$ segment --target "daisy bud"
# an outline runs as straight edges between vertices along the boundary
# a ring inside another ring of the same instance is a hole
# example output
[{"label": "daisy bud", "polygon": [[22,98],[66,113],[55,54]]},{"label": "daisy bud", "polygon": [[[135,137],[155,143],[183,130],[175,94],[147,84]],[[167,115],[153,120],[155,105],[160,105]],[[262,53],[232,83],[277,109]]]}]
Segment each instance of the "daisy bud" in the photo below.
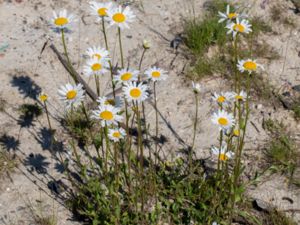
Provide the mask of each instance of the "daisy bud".
[{"label": "daisy bud", "polygon": [[150,49],[151,45],[149,41],[145,39],[143,41],[143,48],[146,49]]},{"label": "daisy bud", "polygon": [[200,93],[201,89],[201,85],[198,83],[196,83],[192,82],[193,91],[196,93],[194,94],[196,94]]}]

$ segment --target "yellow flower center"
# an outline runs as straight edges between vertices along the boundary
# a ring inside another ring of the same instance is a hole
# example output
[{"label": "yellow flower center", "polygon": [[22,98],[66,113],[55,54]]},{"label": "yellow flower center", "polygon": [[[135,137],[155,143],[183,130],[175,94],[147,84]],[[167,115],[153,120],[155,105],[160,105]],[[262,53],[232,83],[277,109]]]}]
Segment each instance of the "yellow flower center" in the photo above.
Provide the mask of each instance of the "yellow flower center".
[{"label": "yellow flower center", "polygon": [[219,160],[224,161],[225,161],[229,158],[225,155],[227,154],[221,153],[219,156]]},{"label": "yellow flower center", "polygon": [[99,60],[102,58],[101,55],[96,53],[97,54],[93,54],[92,58],[97,58]]},{"label": "yellow flower center", "polygon": [[222,103],[227,99],[223,96],[219,96],[217,100],[219,103]]},{"label": "yellow flower center", "polygon": [[134,89],[130,90],[130,96],[134,98],[139,98],[140,97],[142,93],[140,89],[136,88],[132,88]]},{"label": "yellow flower center", "polygon": [[100,118],[104,120],[112,120],[113,118],[114,117],[112,112],[105,110],[107,111],[104,111],[100,113]]},{"label": "yellow flower center", "polygon": [[230,13],[227,15],[229,19],[235,19],[237,17],[237,13]]},{"label": "yellow flower center", "polygon": [[222,117],[218,119],[218,123],[223,126],[229,125],[228,124],[228,119],[223,117]]},{"label": "yellow flower center", "polygon": [[113,137],[118,138],[122,137],[121,136],[120,132],[117,131],[113,133]]},{"label": "yellow flower center", "polygon": [[77,91],[75,90],[71,90],[67,92],[66,97],[69,101],[70,100],[74,99],[77,95]]},{"label": "yellow flower center", "polygon": [[243,96],[239,95],[236,95],[235,98],[237,100],[243,100]]},{"label": "yellow flower center", "polygon": [[244,32],[245,31],[245,27],[241,24],[235,24],[233,28],[235,29],[233,30],[240,32]]},{"label": "yellow flower center", "polygon": [[250,70],[253,71],[257,69],[257,64],[255,62],[251,61],[248,61],[244,63],[243,66],[246,70]]},{"label": "yellow flower center", "polygon": [[40,95],[39,99],[40,97],[40,101],[45,102],[48,98],[49,97],[45,94],[41,95]]},{"label": "yellow flower center", "polygon": [[132,73],[125,73],[121,75],[121,80],[123,81],[127,81],[131,79],[132,77]]},{"label": "yellow flower center", "polygon": [[91,68],[92,68],[93,71],[98,71],[102,69],[102,65],[100,63],[96,63],[94,64],[93,64]]},{"label": "yellow flower center", "polygon": [[55,22],[55,25],[59,26],[63,26],[67,24],[69,22],[67,18],[63,17],[58,17],[60,18],[55,19],[54,24]]},{"label": "yellow flower center", "polygon": [[152,77],[157,78],[158,78],[162,75],[161,74],[159,71],[156,71],[152,72]]},{"label": "yellow flower center", "polygon": [[101,17],[107,16],[107,12],[105,11],[108,9],[104,8],[99,8],[97,12],[98,12],[99,16],[103,16]]},{"label": "yellow flower center", "polygon": [[234,129],[233,133],[235,137],[236,135],[237,137],[240,135],[240,131],[238,129]]},{"label": "yellow flower center", "polygon": [[117,13],[112,16],[114,17],[112,17],[115,22],[120,23],[124,22],[126,19],[125,15],[122,13]]}]

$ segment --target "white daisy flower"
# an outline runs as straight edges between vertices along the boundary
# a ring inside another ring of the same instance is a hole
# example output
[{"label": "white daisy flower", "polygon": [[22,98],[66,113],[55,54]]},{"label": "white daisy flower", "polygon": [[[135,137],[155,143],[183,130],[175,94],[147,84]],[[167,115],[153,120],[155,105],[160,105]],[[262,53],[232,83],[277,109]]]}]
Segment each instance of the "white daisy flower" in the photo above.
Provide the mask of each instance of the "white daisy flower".
[{"label": "white daisy flower", "polygon": [[97,100],[98,103],[102,106],[107,105],[111,105],[118,108],[122,107],[123,103],[123,101],[121,97],[119,96],[114,97],[116,98],[112,98],[108,99],[107,97],[103,96],[104,97],[99,97]]},{"label": "white daisy flower", "polygon": [[201,85],[198,83],[194,83],[192,80],[192,86],[193,90],[196,94],[201,92]]},{"label": "white daisy flower", "polygon": [[246,71],[250,73],[251,74],[253,72],[257,71],[258,68],[263,69],[263,66],[257,63],[256,60],[248,59],[246,60],[239,60],[238,63],[237,68],[238,66],[239,71],[243,73],[244,72]]},{"label": "white daisy flower", "polygon": [[167,73],[168,72],[156,67],[152,67],[145,71],[145,75],[150,79],[153,81],[155,81],[166,80],[168,76]]},{"label": "white daisy flower", "polygon": [[248,33],[252,32],[251,25],[248,20],[244,19],[240,22],[238,17],[237,19],[236,17],[236,22],[232,22],[227,25],[226,28],[229,29],[227,33],[229,34],[232,33],[234,38],[238,33],[244,33],[248,34]]},{"label": "white daisy flower", "polygon": [[221,146],[221,148],[218,148],[214,146],[211,149],[212,153],[217,156],[220,161],[226,161],[234,156],[234,153],[232,151],[228,151],[226,145],[222,145],[224,146]]},{"label": "white daisy flower", "polygon": [[119,116],[118,114],[120,111],[120,109],[115,107],[111,105],[99,105],[97,110],[93,110],[92,113],[92,118],[97,119],[101,121],[101,125],[102,127],[112,125],[117,125],[119,121],[120,122],[121,122],[123,118],[120,114]]},{"label": "white daisy flower", "polygon": [[106,49],[99,47],[94,46],[89,48],[88,48],[86,52],[86,56],[87,54],[91,59],[95,58],[99,60],[103,59],[104,60],[109,60],[109,53]]},{"label": "white daisy flower", "polygon": [[118,128],[120,129],[109,129],[108,134],[109,139],[115,142],[118,142],[126,136],[126,133],[124,129],[122,128]]},{"label": "white daisy flower", "polygon": [[227,105],[232,101],[233,97],[233,93],[231,92],[222,92],[219,94],[215,92],[213,95],[213,97],[212,97],[214,101],[215,101],[219,104],[223,105]]},{"label": "white daisy flower", "polygon": [[136,81],[138,80],[138,76],[139,72],[138,70],[126,69],[121,69],[120,71],[119,69],[117,75],[114,75],[114,81],[122,83],[132,81]]},{"label": "white daisy flower", "polygon": [[130,28],[128,24],[129,23],[133,22],[134,18],[136,17],[128,6],[123,9],[122,10],[122,6],[118,6],[120,7],[113,7],[107,11],[107,13],[109,17],[110,26],[115,25],[119,26],[121,29]]},{"label": "white daisy flower", "polygon": [[53,16],[51,20],[51,24],[52,28],[56,31],[59,31],[63,29],[70,30],[71,27],[74,22],[76,21],[74,16],[72,14],[68,15],[67,10],[66,11],[65,9],[58,12],[59,13],[53,12]]},{"label": "white daisy flower", "polygon": [[39,94],[38,99],[42,102],[46,102],[48,99],[48,95],[42,92],[42,93]]},{"label": "white daisy flower", "polygon": [[85,92],[83,89],[83,88],[82,84],[73,85],[69,83],[64,86],[61,86],[61,87],[58,91],[60,98],[64,103],[66,103],[67,108],[74,107],[80,105],[84,98],[84,94]]},{"label": "white daisy flower", "polygon": [[219,126],[220,130],[227,130],[233,127],[235,123],[235,122],[234,118],[232,114],[227,112],[223,110],[218,110],[218,112],[215,112],[212,117],[212,122],[217,125]]},{"label": "white daisy flower", "polygon": [[218,22],[221,23],[227,20],[230,21],[235,19],[240,15],[236,12],[230,12],[230,5],[227,5],[226,11],[225,13],[219,12],[218,13],[220,18]]},{"label": "white daisy flower", "polygon": [[89,77],[93,75],[98,75],[98,76],[103,74],[108,71],[107,70],[106,68],[108,68],[108,62],[106,60],[102,59],[99,60],[97,57],[94,57],[94,58],[87,60],[86,64],[83,69],[84,74]]},{"label": "white daisy flower", "polygon": [[133,101],[142,102],[146,99],[148,98],[148,94],[147,89],[149,88],[145,85],[141,83],[137,84],[136,82],[129,82],[124,84],[123,90],[125,98],[129,101]]},{"label": "white daisy flower", "polygon": [[247,97],[247,93],[246,92],[242,90],[242,91],[239,92],[241,93],[237,93],[233,92],[232,94],[235,100],[238,101],[246,101]]},{"label": "white daisy flower", "polygon": [[98,17],[97,20],[98,21],[102,20],[102,18],[105,18],[107,21],[108,16],[107,12],[112,9],[113,5],[113,3],[112,2],[102,3],[97,2],[93,1],[92,1],[90,2],[89,2],[92,14]]}]

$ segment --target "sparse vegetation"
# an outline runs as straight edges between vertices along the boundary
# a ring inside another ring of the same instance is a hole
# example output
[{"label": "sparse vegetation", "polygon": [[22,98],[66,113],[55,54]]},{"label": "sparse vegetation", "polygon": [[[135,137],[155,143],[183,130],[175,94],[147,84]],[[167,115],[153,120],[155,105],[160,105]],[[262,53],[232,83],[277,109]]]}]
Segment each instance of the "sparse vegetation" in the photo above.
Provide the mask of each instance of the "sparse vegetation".
[{"label": "sparse vegetation", "polygon": [[[29,199],[27,205],[28,209],[28,213],[30,213],[30,222],[34,223],[36,225],[58,225],[57,216],[54,212],[54,206],[46,205],[41,199],[36,201],[36,204],[33,204]],[[52,206],[52,210],[51,208]]]},{"label": "sparse vegetation", "polygon": [[279,123],[271,119],[269,119],[264,122],[266,128],[270,133],[270,140],[266,147],[265,153],[266,155],[266,159],[270,166],[274,171],[283,173],[289,175],[291,182],[293,179],[293,175],[296,169],[299,164],[299,158],[300,156],[298,151],[297,153],[297,147],[295,143],[291,138],[283,124]]},{"label": "sparse vegetation", "polygon": [[18,162],[15,155],[10,153],[5,150],[0,146],[0,178],[2,178],[5,176],[9,175],[14,171],[18,164]]}]

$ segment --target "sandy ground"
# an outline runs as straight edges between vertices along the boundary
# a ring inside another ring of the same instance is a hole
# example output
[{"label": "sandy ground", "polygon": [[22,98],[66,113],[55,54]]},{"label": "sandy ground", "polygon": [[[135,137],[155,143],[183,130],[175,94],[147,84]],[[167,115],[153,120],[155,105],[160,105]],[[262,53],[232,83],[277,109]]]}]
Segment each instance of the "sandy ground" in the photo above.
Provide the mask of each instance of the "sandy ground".
[{"label": "sandy ground", "polygon": [[[14,151],[23,160],[16,172],[1,182],[0,197],[0,224],[32,224],[30,218],[29,201],[35,206],[41,199],[49,210],[54,208],[59,220],[59,224],[79,224],[72,220],[72,215],[64,206],[62,200],[52,195],[47,185],[54,179],[64,179],[55,160],[50,155],[45,132],[47,125],[45,114],[27,126],[22,123],[18,109],[23,103],[34,103],[36,94],[42,90],[50,95],[50,111],[53,121],[63,112],[63,107],[57,96],[57,88],[68,81],[68,75],[48,45],[52,43],[62,52],[62,47],[59,36],[51,32],[47,23],[53,11],[64,7],[77,15],[81,15],[67,41],[70,54],[77,70],[81,73],[84,62],[83,54],[88,46],[104,44],[100,31],[100,27],[89,14],[87,1],[75,0],[70,1],[50,0],[4,0],[0,1],[0,46],[7,46],[6,50],[0,53],[0,96],[7,101],[6,113],[0,113],[0,135],[8,139],[8,151]],[[160,119],[160,131],[168,140],[163,147],[166,157],[176,157],[184,145],[181,140],[190,145],[192,124],[194,116],[193,99],[190,82],[184,80],[189,62],[185,55],[186,49],[181,48],[176,52],[170,48],[170,41],[178,34],[182,32],[182,25],[185,18],[190,15],[193,4],[199,17],[204,12],[202,0],[189,1],[179,0],[143,0],[144,11],[135,3],[131,4],[138,18],[130,30],[126,30],[123,34],[126,60],[130,66],[137,67],[142,51],[142,40],[145,38],[151,41],[152,47],[145,57],[143,68],[156,65],[169,71],[169,80],[158,85],[158,104],[164,119]],[[279,52],[280,59],[272,62],[262,61],[265,67],[263,75],[269,78],[276,87],[288,88],[293,85],[300,84],[299,77],[300,70],[298,52],[300,51],[299,26],[294,29],[274,24],[278,35],[262,37]],[[275,108],[255,98],[252,106],[251,120],[257,128],[250,124],[245,153],[245,161],[250,171],[258,167],[262,155],[258,147],[263,145],[268,136],[262,127],[262,119],[270,117],[282,120],[290,129],[296,139],[300,140],[300,124],[294,121],[292,113],[281,108]],[[201,97],[199,127],[197,134],[196,151],[198,157],[210,157],[209,147],[217,142],[218,130],[210,122],[210,114],[214,110],[210,93],[229,90],[226,81],[218,77],[205,79],[201,82],[205,89]],[[288,188],[285,178],[275,175],[257,187],[248,189],[250,195],[268,202],[283,210],[300,208],[300,191]],[[249,2],[254,3],[251,14],[261,16],[268,20],[268,11],[273,4],[281,3],[288,7],[292,6],[284,1],[268,1],[258,0]],[[112,28],[109,33],[113,64],[117,63],[118,48],[116,31]],[[67,135],[63,131],[56,120],[55,125],[61,141],[66,144]],[[109,74],[102,78],[103,95],[109,92]],[[154,120],[154,109],[148,104],[146,112],[150,121]],[[298,26],[300,19],[290,9],[287,13],[295,19]],[[282,200],[283,196],[293,199],[294,203]],[[292,215],[300,222],[300,215],[296,213]],[[48,40],[48,44],[41,55],[41,49]],[[165,121],[176,131],[176,135],[168,127]]]}]

